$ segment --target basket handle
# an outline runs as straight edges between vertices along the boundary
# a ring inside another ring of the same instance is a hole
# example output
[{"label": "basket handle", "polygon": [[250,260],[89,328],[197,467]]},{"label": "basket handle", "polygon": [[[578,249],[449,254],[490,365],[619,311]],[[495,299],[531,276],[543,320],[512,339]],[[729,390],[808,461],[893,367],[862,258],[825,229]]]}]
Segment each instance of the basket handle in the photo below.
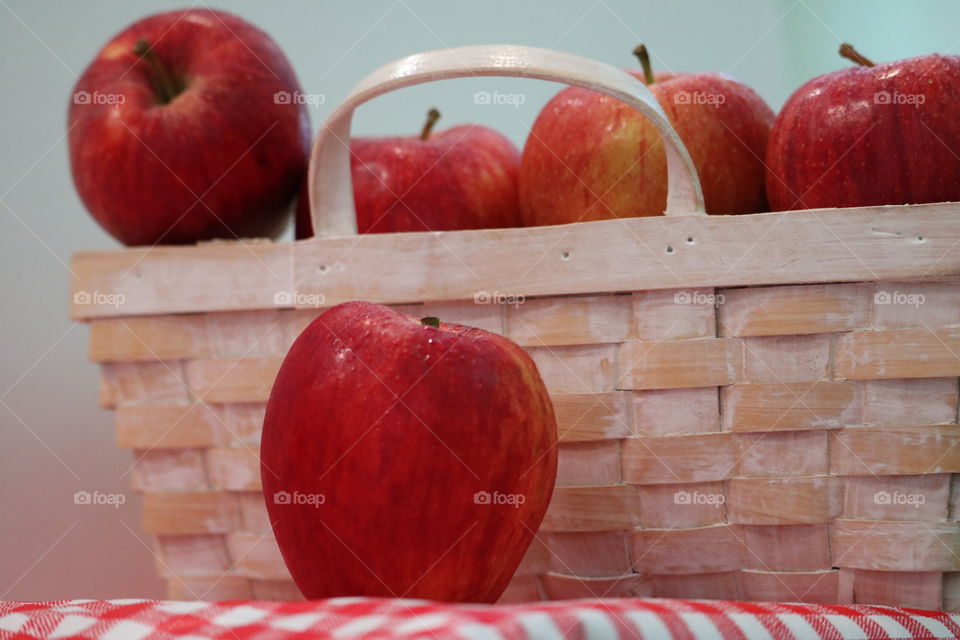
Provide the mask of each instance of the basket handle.
[{"label": "basket handle", "polygon": [[351,174],[350,151],[350,130],[353,111],[365,102],[390,91],[435,80],[463,77],[497,76],[533,78],[563,83],[605,93],[634,107],[652,121],[662,134],[666,144],[668,172],[668,193],[665,215],[704,215],[703,195],[695,167],[684,145],[670,123],[660,105],[644,84],[624,71],[604,63],[564,52],[516,45],[478,45],[425,52],[390,62],[374,71],[358,83],[343,102],[330,114],[317,133],[313,144],[308,173],[312,223],[315,235],[320,237],[357,235],[357,228]]}]

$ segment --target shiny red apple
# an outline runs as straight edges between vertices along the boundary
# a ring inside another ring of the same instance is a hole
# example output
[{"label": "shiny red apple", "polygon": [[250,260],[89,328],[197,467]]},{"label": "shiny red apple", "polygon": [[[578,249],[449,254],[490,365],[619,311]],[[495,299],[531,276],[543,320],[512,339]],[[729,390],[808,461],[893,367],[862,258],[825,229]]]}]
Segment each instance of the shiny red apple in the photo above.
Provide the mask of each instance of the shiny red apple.
[{"label": "shiny red apple", "polygon": [[[433,134],[432,129],[440,114],[432,109],[420,136],[353,139],[351,147],[351,166],[358,231],[364,233],[495,228],[521,226],[517,196],[518,150],[507,138],[492,129],[477,125],[459,125]],[[305,188],[302,189],[297,212],[297,239],[313,236]]]},{"label": "shiny red apple", "polygon": [[847,45],[841,46],[841,54],[859,65],[820,76],[807,82],[788,99],[777,118],[772,131],[767,156],[767,188],[772,209],[777,210],[960,201],[960,56],[929,55],[876,65]]},{"label": "shiny red apple", "polygon": [[78,80],[69,109],[69,149],[73,178],[79,195],[92,215],[111,234],[126,245],[179,244],[214,238],[275,236],[288,221],[289,207],[306,170],[309,129],[308,116],[295,74],[275,42],[264,32],[230,13],[205,9],[190,9],[153,15],[128,27],[103,47]]},{"label": "shiny red apple", "polygon": [[348,302],[329,309],[308,326],[292,346],[279,371],[267,407],[261,440],[261,473],[266,504],[280,550],[295,581],[307,599],[340,596],[412,597],[446,601],[493,602],[502,594],[538,528],[552,494],[556,472],[556,424],[551,402],[532,359],[515,343],[491,332],[425,318],[421,321],[373,303]]},{"label": "shiny red apple", "polygon": [[[619,100],[594,91],[573,87],[560,91],[541,111],[531,130],[522,155],[520,174],[520,201],[525,225],[533,226],[612,218],[662,215],[666,205],[666,157],[659,131],[639,112]],[[763,161],[774,113],[751,88],[724,75],[713,73],[683,74],[652,74],[645,49],[642,45],[635,50],[645,70],[628,72],[647,84],[687,148],[696,167],[703,190],[707,213],[740,214],[766,211]]]}]

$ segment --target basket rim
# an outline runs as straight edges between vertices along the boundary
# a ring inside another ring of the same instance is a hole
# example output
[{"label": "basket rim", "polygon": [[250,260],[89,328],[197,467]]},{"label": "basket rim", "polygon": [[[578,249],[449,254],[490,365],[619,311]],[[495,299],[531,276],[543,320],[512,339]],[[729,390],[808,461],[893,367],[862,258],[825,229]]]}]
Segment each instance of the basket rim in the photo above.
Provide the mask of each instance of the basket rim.
[{"label": "basket rim", "polygon": [[320,238],[280,243],[264,240],[215,241],[189,246],[160,246],[77,252],[71,259],[71,319],[203,312],[328,307],[354,298],[393,304],[470,299],[482,291],[529,297],[667,289],[706,288],[891,280],[928,280],[960,278],[960,203],[932,203],[731,215],[626,218],[527,228],[383,234]]}]

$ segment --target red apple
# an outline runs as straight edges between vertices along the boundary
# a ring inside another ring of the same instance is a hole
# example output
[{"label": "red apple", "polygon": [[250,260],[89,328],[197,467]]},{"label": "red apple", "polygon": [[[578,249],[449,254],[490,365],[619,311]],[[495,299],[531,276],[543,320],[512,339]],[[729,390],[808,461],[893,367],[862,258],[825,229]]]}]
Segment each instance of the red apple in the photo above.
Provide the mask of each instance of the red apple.
[{"label": "red apple", "polygon": [[767,155],[767,189],[773,210],[780,210],[957,201],[960,195],[960,56],[930,55],[876,65],[845,44],[840,53],[861,65],[816,77],[797,90],[785,104],[774,124]]},{"label": "red apple", "polygon": [[79,195],[92,215],[111,234],[126,245],[179,244],[214,238],[275,236],[288,221],[289,205],[305,173],[309,136],[309,123],[299,84],[286,58],[269,35],[230,13],[205,9],[190,9],[154,15],[129,26],[104,46],[78,80],[69,110],[69,149],[73,177]]},{"label": "red apple", "polygon": [[260,455],[264,494],[278,544],[295,581],[307,599],[354,595],[410,597],[447,601],[493,602],[502,594],[538,528],[551,496],[556,474],[556,425],[551,401],[532,360],[518,345],[499,335],[430,318],[420,321],[380,305],[351,301],[329,309],[310,324],[293,344],[278,373],[266,410]]},{"label": "red apple", "polygon": [[[567,88],[557,94],[543,109],[532,127],[523,152],[520,173],[520,201],[525,225],[549,225],[611,218],[661,215],[665,211],[667,179],[666,158],[658,129],[638,111],[617,99],[582,88]],[[644,67],[644,71],[627,70],[646,84],[663,108],[692,157],[702,185],[707,212],[719,214],[744,214],[766,210],[763,161],[774,113],[752,89],[724,75],[713,73],[687,74],[652,74],[645,49],[642,45],[635,50]]]},{"label": "red apple", "polygon": [[[494,130],[478,125],[460,125],[432,134],[432,127],[440,115],[432,109],[420,136],[372,138],[354,138],[351,144],[351,166],[358,231],[364,233],[520,227],[520,216],[517,196],[518,150],[509,140]],[[297,237],[302,238],[314,235],[303,189],[297,215]]]}]

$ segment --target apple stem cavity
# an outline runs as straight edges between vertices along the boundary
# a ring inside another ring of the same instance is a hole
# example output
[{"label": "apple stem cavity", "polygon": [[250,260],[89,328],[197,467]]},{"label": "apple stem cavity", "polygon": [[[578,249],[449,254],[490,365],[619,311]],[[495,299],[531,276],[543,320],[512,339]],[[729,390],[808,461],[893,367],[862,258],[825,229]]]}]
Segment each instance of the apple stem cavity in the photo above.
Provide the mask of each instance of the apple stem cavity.
[{"label": "apple stem cavity", "polygon": [[150,44],[145,39],[140,39],[134,44],[133,53],[147,62],[151,70],[151,79],[159,104],[169,104],[184,88],[170,72],[168,68],[159,60]]},{"label": "apple stem cavity", "polygon": [[876,64],[868,58],[859,53],[853,46],[847,43],[842,43],[839,48],[839,53],[842,57],[852,61],[860,66],[867,67],[872,67]]},{"label": "apple stem cavity", "polygon": [[434,126],[441,116],[440,112],[435,108],[431,108],[428,112],[426,121],[422,129],[420,136],[420,141],[427,141],[431,133]]},{"label": "apple stem cavity", "polygon": [[439,329],[440,325],[440,321],[438,317],[424,317],[420,319],[421,325]]},{"label": "apple stem cavity", "polygon": [[633,51],[634,55],[638,58],[644,73],[644,83],[649,86],[655,82],[648,51],[645,44],[639,44]]}]

